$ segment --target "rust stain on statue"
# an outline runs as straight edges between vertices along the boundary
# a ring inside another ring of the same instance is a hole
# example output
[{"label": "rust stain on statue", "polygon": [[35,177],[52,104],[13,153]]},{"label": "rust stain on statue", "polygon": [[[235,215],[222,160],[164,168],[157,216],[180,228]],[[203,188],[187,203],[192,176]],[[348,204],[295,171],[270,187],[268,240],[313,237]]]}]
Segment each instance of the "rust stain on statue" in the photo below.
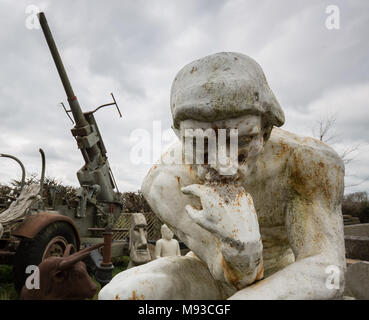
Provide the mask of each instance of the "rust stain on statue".
[{"label": "rust stain on statue", "polygon": [[258,273],[257,273],[255,281],[256,280],[262,280],[264,276],[264,265],[262,261],[259,267]]},{"label": "rust stain on statue", "polygon": [[127,299],[130,300],[144,300],[145,298],[145,297],[142,293],[139,297],[137,294],[135,290],[132,291],[132,296]]},{"label": "rust stain on statue", "polygon": [[181,180],[179,176],[176,176],[177,181],[179,190],[181,190]]},{"label": "rust stain on statue", "polygon": [[222,265],[222,268],[224,272],[224,274],[228,282],[234,286],[237,290],[239,290],[241,289],[238,285],[240,281],[241,277],[241,274],[234,269],[235,268],[230,267],[224,259],[223,256],[221,261]]},{"label": "rust stain on statue", "polygon": [[[329,177],[330,169],[324,162],[320,161],[312,166],[306,163],[306,160],[303,154],[298,153],[293,154],[293,160],[295,164],[292,171],[290,176],[292,185],[296,192],[303,196],[307,199],[312,199],[322,195],[325,200],[328,201],[332,198],[331,190],[334,190],[332,183],[333,182]],[[338,184],[340,175],[338,174],[336,179],[336,183]],[[310,170],[305,170],[309,167]]]}]

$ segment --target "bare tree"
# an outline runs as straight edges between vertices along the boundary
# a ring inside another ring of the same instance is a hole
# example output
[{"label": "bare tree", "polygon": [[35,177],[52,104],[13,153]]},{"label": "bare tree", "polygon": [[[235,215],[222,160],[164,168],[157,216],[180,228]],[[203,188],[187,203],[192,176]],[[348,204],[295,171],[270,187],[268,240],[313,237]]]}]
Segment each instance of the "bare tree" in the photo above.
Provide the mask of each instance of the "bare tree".
[{"label": "bare tree", "polygon": [[340,154],[340,156],[344,163],[346,165],[353,161],[354,160],[354,156],[352,156],[355,152],[359,150],[359,145],[355,145],[353,146],[349,146],[344,149]]},{"label": "bare tree", "polygon": [[316,137],[321,141],[327,143],[335,138],[335,135],[332,135],[332,128],[333,128],[336,121],[336,116],[333,115],[317,121],[317,127],[313,128],[313,133],[314,137]]},{"label": "bare tree", "polygon": [[[369,180],[369,177],[367,177],[363,179],[361,177],[361,180],[359,182],[347,185],[345,185],[346,188],[358,186]],[[349,176],[353,176],[351,175],[346,175]]]},{"label": "bare tree", "polygon": [[[337,134],[333,132],[334,127],[336,123],[336,115],[330,115],[317,121],[317,126],[313,130],[313,136],[317,138],[321,141],[326,143],[330,142],[333,147],[334,143],[334,140],[338,138]],[[342,159],[345,165],[347,165],[353,161],[355,157],[354,155],[359,149],[359,144],[351,146],[347,146],[344,150],[339,153],[340,158]],[[346,188],[352,187],[360,185],[369,180],[369,176],[365,178],[360,180],[359,182],[348,185],[345,185],[345,189]],[[348,176],[350,175],[345,175]]]},{"label": "bare tree", "polygon": [[[339,136],[333,132],[334,127],[337,119],[335,115],[330,115],[317,121],[317,126],[313,130],[313,136],[317,138],[321,141],[326,143],[331,142],[332,145],[334,145],[334,141]],[[343,161],[346,166],[348,164],[354,160],[354,153],[359,150],[359,145],[355,145],[353,146],[349,146],[344,149],[339,155]]]}]

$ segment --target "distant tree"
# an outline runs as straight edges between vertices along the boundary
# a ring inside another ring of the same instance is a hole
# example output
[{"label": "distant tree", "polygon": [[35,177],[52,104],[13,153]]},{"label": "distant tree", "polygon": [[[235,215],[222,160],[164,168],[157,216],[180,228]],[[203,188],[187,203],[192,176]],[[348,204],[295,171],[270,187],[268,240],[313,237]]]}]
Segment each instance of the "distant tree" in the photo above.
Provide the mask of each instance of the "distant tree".
[{"label": "distant tree", "polygon": [[[76,189],[75,187],[63,184],[62,181],[54,177],[48,177],[45,177],[43,185],[43,199],[46,205],[52,205],[52,204],[56,197],[62,201],[66,201],[66,200],[74,198],[76,194]],[[40,184],[40,179],[36,173],[31,173],[25,181],[25,185],[36,184]],[[12,189],[16,190],[20,190],[21,181],[19,180],[13,179],[10,184]]]},{"label": "distant tree", "polygon": [[348,215],[354,216],[359,218],[361,223],[368,223],[369,221],[369,205],[368,194],[365,192],[355,192],[344,196],[342,204],[342,213]]},{"label": "distant tree", "polygon": [[148,212],[152,212],[152,211],[149,205],[143,196],[142,191],[137,191],[139,192],[128,192],[122,193],[123,208],[124,212],[133,212],[131,213],[138,212],[144,212],[142,213]]},{"label": "distant tree", "polygon": [[[331,115],[317,121],[317,126],[313,130],[313,136],[323,142],[327,143],[327,145],[330,141],[332,145],[334,145],[334,141],[338,136],[333,131],[334,127],[336,123],[336,116]],[[345,165],[349,164],[354,158],[353,155],[359,149],[359,145],[356,145],[347,147],[339,154]]]},{"label": "distant tree", "polygon": [[317,125],[313,130],[313,135],[321,141],[327,143],[331,140],[335,138],[331,131],[336,121],[336,117],[332,115],[317,121]]},{"label": "distant tree", "polygon": [[[43,198],[45,205],[51,206],[55,200],[59,203],[64,202],[73,201],[76,195],[76,188],[68,185],[64,185],[61,181],[54,177],[45,177],[43,187]],[[124,192],[120,194],[123,204],[123,212],[128,213],[138,212],[147,213],[153,212],[143,195],[141,191],[135,192]],[[12,200],[16,198],[20,189],[21,181],[15,179],[10,182],[10,185],[0,185],[0,211],[8,206]],[[35,184],[39,184],[40,180],[34,172],[28,176],[25,181],[25,185]],[[9,195],[13,195],[10,198]]]},{"label": "distant tree", "polygon": [[[313,136],[323,142],[328,143],[334,148],[334,140],[338,138],[338,135],[334,133],[334,127],[336,123],[336,115],[330,115],[317,121],[317,125],[312,129],[313,133]],[[354,155],[359,149],[359,144],[355,145],[349,146],[342,151],[338,154],[346,166],[351,163],[354,159]],[[345,185],[345,189],[346,188],[352,187],[360,185],[369,179],[369,177],[365,177],[367,178],[360,179],[360,181],[356,183],[348,185]]]}]

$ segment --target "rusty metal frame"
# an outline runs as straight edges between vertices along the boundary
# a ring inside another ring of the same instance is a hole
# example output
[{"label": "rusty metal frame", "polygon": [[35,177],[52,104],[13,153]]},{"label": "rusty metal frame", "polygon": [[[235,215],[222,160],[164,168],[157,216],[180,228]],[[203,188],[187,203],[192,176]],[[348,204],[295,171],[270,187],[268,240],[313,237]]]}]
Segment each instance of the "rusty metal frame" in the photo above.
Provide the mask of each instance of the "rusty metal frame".
[{"label": "rusty metal frame", "polygon": [[72,219],[66,216],[60,214],[49,212],[41,212],[34,215],[29,216],[21,223],[20,223],[12,233],[12,236],[31,239],[35,237],[40,231],[52,223],[59,221],[63,221],[71,225],[75,233],[76,237],[77,251],[80,247],[80,238],[78,230]]}]

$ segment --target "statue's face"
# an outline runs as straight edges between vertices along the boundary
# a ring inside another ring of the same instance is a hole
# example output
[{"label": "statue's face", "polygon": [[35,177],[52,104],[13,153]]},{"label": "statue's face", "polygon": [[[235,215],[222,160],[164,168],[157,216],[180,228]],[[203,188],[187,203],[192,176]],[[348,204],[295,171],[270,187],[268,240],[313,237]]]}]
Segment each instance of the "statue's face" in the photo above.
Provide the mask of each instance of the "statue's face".
[{"label": "statue's face", "polygon": [[161,229],[161,234],[163,239],[167,240],[171,240],[173,237],[173,232],[165,225],[163,225]]},{"label": "statue's face", "polygon": [[[204,159],[204,164],[197,165],[198,174],[208,180],[211,175],[215,179],[217,175],[237,179],[240,175],[246,176],[252,169],[263,149],[264,141],[270,134],[270,130],[263,129],[261,116],[257,115],[245,115],[240,117],[212,122],[204,122],[193,120],[186,120],[181,122],[180,126],[180,136],[182,142],[186,140],[186,129],[190,129],[194,130],[199,129],[205,130],[210,129],[214,130],[216,136],[219,137],[220,129],[224,129],[227,137],[226,142],[227,156],[236,153],[234,158],[226,163],[221,163],[218,157],[215,163],[206,162],[211,158],[208,152],[214,150],[207,147],[206,138],[204,145],[204,154],[202,155]],[[232,146],[232,141],[235,142],[231,137],[231,129],[237,129],[236,133],[238,140],[236,144]],[[194,145],[192,149],[196,149],[195,145],[198,143],[194,137],[193,141]],[[217,139],[216,154],[219,149],[219,139]],[[188,148],[184,148],[185,155]],[[196,131],[194,131],[196,136]]]},{"label": "statue's face", "polygon": [[147,262],[151,260],[151,257],[148,249],[147,242],[147,225],[145,217],[141,214],[135,214],[132,219],[130,237],[130,259],[136,264],[142,264]]}]

